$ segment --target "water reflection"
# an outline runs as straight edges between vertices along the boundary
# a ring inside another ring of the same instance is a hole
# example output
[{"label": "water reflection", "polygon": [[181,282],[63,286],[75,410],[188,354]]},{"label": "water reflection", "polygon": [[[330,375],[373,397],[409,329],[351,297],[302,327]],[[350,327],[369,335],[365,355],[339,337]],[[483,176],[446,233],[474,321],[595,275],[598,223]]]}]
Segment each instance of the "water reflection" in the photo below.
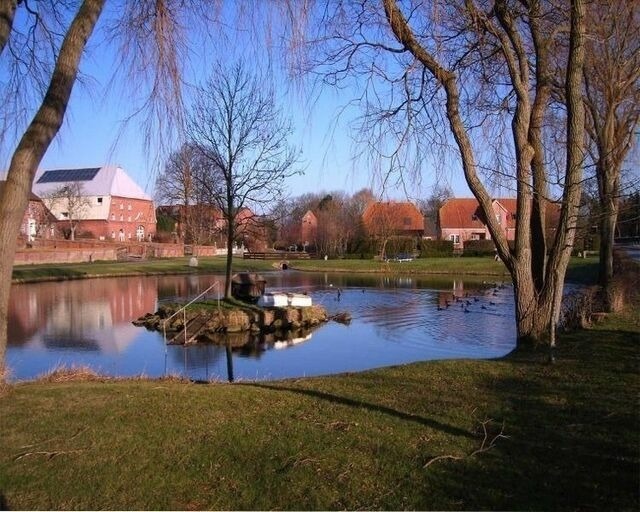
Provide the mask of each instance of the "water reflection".
[{"label": "water reflection", "polygon": [[166,373],[185,375],[196,380],[222,379],[266,379],[337,373],[420,360],[459,357],[495,357],[507,353],[514,345],[513,295],[509,287],[489,287],[478,280],[404,276],[360,275],[284,272],[265,273],[268,288],[307,292],[331,314],[347,310],[353,318],[349,326],[331,323],[313,331],[290,333],[289,339],[240,333],[214,340],[216,344],[165,347],[161,335],[131,325],[132,320],[157,309],[158,304],[194,297],[217,281],[222,282],[223,276],[187,276],[135,277],[18,285],[12,286],[9,313],[8,363],[16,379],[32,378],[58,365],[88,365],[103,373],[126,376],[143,374],[160,377]]}]

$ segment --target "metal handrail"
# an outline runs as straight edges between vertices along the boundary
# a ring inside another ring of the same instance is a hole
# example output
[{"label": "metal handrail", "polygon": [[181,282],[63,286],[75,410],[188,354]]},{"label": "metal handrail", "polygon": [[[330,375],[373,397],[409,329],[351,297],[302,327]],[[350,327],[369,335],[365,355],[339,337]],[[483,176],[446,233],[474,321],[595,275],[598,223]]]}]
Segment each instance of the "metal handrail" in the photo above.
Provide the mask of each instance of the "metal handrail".
[{"label": "metal handrail", "polygon": [[[183,321],[184,337],[185,345],[187,342],[187,335],[186,312],[186,308],[192,304],[200,298],[208,293],[212,289],[218,286],[220,283],[217,281],[193,299],[164,320],[163,323],[163,336],[165,347],[167,347],[166,326],[167,322],[176,316],[181,312],[183,313]],[[217,303],[218,301],[218,310],[220,306],[220,297],[218,292]]]}]

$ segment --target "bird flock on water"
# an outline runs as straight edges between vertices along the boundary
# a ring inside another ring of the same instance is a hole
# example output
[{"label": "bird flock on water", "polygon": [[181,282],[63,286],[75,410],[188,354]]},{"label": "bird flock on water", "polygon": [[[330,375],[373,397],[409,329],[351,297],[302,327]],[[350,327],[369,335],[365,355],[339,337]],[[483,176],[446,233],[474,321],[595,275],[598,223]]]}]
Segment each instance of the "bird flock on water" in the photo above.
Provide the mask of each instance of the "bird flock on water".
[{"label": "bird flock on water", "polygon": [[[490,306],[496,306],[495,300],[490,300],[496,298],[499,294],[501,290],[508,286],[501,282],[500,284],[483,282],[483,286],[488,287],[488,290],[480,297],[471,295],[468,291],[461,295],[460,294],[452,293],[450,299],[446,298],[444,301],[444,306],[437,304],[437,311],[444,311],[453,306],[458,306],[460,310],[467,314],[477,310],[470,308],[473,306],[480,305],[480,310],[489,310]],[[488,295],[489,301],[483,300],[487,298]]]}]

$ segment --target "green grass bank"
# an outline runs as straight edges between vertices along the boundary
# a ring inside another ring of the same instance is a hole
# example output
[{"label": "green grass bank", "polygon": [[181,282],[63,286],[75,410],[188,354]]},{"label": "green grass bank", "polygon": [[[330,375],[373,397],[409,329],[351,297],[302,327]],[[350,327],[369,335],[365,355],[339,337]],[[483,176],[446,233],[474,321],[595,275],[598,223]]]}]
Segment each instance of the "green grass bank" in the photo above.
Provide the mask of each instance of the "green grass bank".
[{"label": "green grass bank", "polygon": [[24,383],[12,387],[0,399],[0,505],[12,509],[434,509],[637,510],[639,505],[640,431],[639,399],[640,323],[636,309],[608,319],[594,328],[560,336],[557,364],[546,365],[544,353],[517,353],[501,360],[428,362],[333,377],[258,383],[198,384],[177,381],[99,380]]},{"label": "green grass bank", "polygon": [[[225,257],[200,257],[198,267],[189,267],[189,257],[179,258],[157,259],[129,262],[99,262],[76,264],[34,265],[15,266],[13,272],[13,283],[22,283],[52,280],[81,279],[85,278],[145,275],[208,273],[223,273],[226,265]],[[502,262],[497,262],[490,258],[454,258],[429,258],[419,259],[409,262],[382,262],[371,260],[299,260],[291,261],[292,267],[298,270],[322,272],[375,273],[436,275],[443,274],[490,276],[506,280],[509,276]],[[234,271],[268,271],[277,269],[277,262],[235,258],[233,265]],[[588,276],[597,272],[597,258],[586,259],[573,258],[568,272]]]}]

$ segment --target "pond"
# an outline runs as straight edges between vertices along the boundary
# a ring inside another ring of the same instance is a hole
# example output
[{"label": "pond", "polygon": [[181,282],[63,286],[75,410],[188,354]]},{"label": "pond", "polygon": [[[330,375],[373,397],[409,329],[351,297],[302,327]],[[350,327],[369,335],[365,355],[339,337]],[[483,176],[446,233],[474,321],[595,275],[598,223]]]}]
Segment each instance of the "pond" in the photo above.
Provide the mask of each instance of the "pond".
[{"label": "pond", "polygon": [[102,374],[114,376],[150,376],[179,375],[196,380],[227,380],[231,370],[236,380],[262,380],[341,373],[426,360],[457,358],[492,358],[504,355],[515,347],[514,301],[511,286],[491,286],[478,279],[431,278],[427,277],[331,274],[282,271],[263,274],[267,281],[267,290],[304,291],[331,313],[347,311],[353,317],[349,326],[331,322],[313,331],[309,337],[288,342],[257,343],[233,349],[230,361],[225,346],[202,344],[183,346],[165,346],[162,334],[133,326],[131,321],[156,310],[159,304],[193,298],[224,277],[216,275],[128,277],[13,285],[10,298],[7,361],[13,381],[31,379],[59,367],[88,366]]}]

